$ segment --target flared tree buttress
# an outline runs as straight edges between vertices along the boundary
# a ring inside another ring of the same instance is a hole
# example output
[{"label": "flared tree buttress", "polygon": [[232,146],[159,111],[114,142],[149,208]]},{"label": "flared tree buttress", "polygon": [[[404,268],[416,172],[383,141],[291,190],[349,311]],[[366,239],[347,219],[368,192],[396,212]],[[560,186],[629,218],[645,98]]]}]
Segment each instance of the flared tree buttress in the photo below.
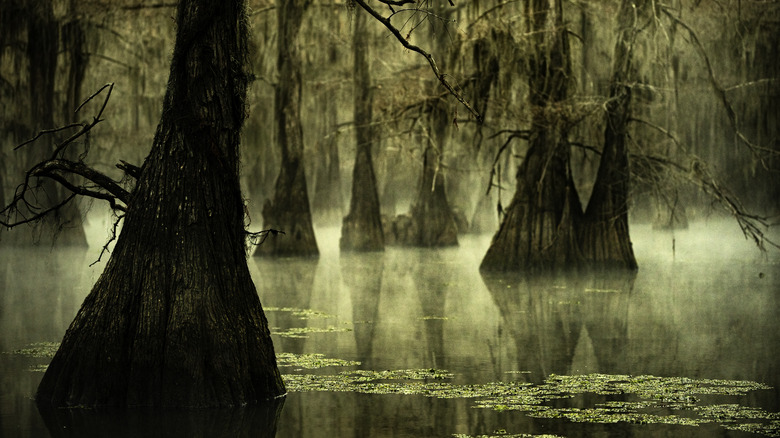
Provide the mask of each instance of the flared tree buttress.
[{"label": "flared tree buttress", "polygon": [[57,406],[234,406],[277,397],[286,391],[277,367],[267,323],[246,262],[243,202],[238,177],[238,150],[248,76],[244,70],[246,50],[245,4],[240,0],[213,3],[207,0],[181,0],[177,16],[177,35],[161,122],[128,207],[125,222],[109,262],[69,328],[38,389],[36,401]]}]

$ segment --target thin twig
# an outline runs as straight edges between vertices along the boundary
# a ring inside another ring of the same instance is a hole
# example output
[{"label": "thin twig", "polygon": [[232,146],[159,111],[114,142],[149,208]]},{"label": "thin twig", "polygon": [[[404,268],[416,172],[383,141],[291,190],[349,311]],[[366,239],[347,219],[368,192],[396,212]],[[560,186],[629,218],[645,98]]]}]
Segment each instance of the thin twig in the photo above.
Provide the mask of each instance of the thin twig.
[{"label": "thin twig", "polygon": [[435,76],[448,92],[452,95],[476,118],[477,122],[481,124],[483,120],[482,115],[467,102],[463,96],[458,92],[454,88],[439,69],[433,55],[424,50],[418,46],[411,44],[391,22],[372,8],[363,0],[354,0],[360,6],[388,29],[404,47],[421,55],[427,60]]}]

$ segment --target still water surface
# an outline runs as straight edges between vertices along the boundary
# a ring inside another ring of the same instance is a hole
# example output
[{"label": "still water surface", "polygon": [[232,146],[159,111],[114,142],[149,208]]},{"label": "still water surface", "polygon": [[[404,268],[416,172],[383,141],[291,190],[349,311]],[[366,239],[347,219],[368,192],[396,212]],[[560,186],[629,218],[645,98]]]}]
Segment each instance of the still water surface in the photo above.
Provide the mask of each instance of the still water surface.
[{"label": "still water surface", "polygon": [[537,277],[481,276],[477,268],[491,236],[463,236],[459,247],[440,250],[389,248],[382,254],[338,254],[338,229],[317,230],[322,255],[319,260],[251,259],[249,263],[274,336],[274,345],[290,391],[283,403],[242,409],[201,411],[129,412],[69,410],[40,414],[31,399],[48,359],[47,354],[57,344],[103,266],[88,267],[100,250],[0,250],[0,411],[0,437],[96,436],[182,436],[371,437],[538,436],[780,436],[778,352],[780,345],[780,257],[777,252],[761,255],[731,223],[700,223],[673,235],[634,225],[632,233],[640,270],[634,275],[607,273],[572,273]]}]

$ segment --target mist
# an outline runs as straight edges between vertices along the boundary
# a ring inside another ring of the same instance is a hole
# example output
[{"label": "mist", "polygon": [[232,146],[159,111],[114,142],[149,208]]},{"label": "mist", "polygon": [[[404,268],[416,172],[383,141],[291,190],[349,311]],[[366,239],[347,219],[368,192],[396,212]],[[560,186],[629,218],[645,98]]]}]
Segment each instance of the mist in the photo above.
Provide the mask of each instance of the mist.
[{"label": "mist", "polygon": [[[229,430],[237,435],[289,437],[350,436],[648,436],[777,435],[780,261],[778,153],[780,6],[769,2],[635,2],[633,22],[621,15],[629,2],[456,2],[453,7],[417,2],[402,11],[376,7],[406,37],[401,41],[354,2],[302,2],[299,10],[280,10],[283,2],[247,1],[247,92],[238,153],[247,263],[266,320],[286,395],[274,402],[197,412],[156,408],[46,410],[35,404],[37,386],[80,308],[111,260],[133,203],[90,173],[29,173],[51,157],[90,168],[133,195],[140,184],[163,112],[176,31],[176,5],[166,3],[14,0],[0,7],[1,186],[0,275],[0,435],[24,437],[107,435],[214,436]],[[282,117],[280,93],[300,91],[295,121]],[[610,140],[618,135],[624,163],[607,172]],[[625,219],[624,236],[598,236],[594,216],[611,227]],[[587,208],[607,197],[613,209],[605,220]],[[532,248],[519,256],[498,246],[502,232],[514,239],[509,248]],[[484,262],[491,250],[507,263],[496,270]],[[435,58],[438,78],[425,57],[403,45],[412,44]],[[631,41],[624,65],[615,60],[624,41]],[[618,260],[615,240],[630,254]],[[93,123],[71,143],[67,136]],[[542,10],[544,24],[529,18]],[[143,245],[132,254],[145,261]],[[74,186],[84,190],[69,203]]]}]

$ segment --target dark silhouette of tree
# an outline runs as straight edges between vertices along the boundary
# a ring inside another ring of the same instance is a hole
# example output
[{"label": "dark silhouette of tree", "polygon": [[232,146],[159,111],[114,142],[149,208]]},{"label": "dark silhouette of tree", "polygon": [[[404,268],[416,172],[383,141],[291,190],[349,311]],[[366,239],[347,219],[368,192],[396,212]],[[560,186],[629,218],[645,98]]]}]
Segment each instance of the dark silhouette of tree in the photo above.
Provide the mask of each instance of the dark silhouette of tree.
[{"label": "dark silhouette of tree", "polygon": [[304,256],[318,256],[319,252],[313,228],[305,173],[303,135],[300,112],[301,102],[301,57],[298,45],[298,36],[304,13],[310,2],[309,0],[278,0],[276,4],[277,14],[277,67],[279,80],[275,87],[274,112],[275,110],[276,141],[282,151],[280,172],[277,178],[273,197],[267,201],[263,208],[264,228],[284,230],[287,234],[273,236],[257,247],[255,255],[287,256],[293,255]]},{"label": "dark silhouette of tree", "polygon": [[245,117],[244,99],[249,78],[245,70],[247,52],[244,1],[234,0],[216,3],[203,0],[182,0],[178,7],[176,40],[161,120],[150,153],[141,168],[122,165],[128,174],[138,179],[134,190],[126,196],[116,196],[113,202],[127,201],[125,223],[106,267],[69,328],[37,391],[37,402],[59,406],[231,406],[273,398],[284,393],[267,324],[246,261],[244,210],[239,181],[239,133]]},{"label": "dark silhouette of tree", "polygon": [[448,140],[447,130],[450,120],[442,99],[432,98],[424,105],[429,127],[428,135],[424,136],[422,176],[420,180],[416,198],[410,210],[412,232],[408,235],[407,240],[401,243],[415,246],[434,247],[452,246],[458,244],[457,236],[458,230],[453,213],[448,201],[445,188],[445,173],[442,165],[444,149]]},{"label": "dark silhouette of tree", "polygon": [[[708,168],[707,164],[695,157],[674,157],[648,153],[637,145],[632,161],[639,163],[637,172],[633,172],[629,159],[629,143],[638,144],[640,135],[651,133],[673,143],[676,151],[682,148],[674,133],[650,121],[636,118],[632,96],[645,94],[643,105],[647,106],[657,88],[651,83],[644,83],[636,65],[635,48],[640,45],[638,35],[644,31],[651,39],[664,16],[681,31],[685,31],[704,62],[706,78],[724,109],[740,143],[762,160],[771,156],[771,151],[754,143],[740,132],[737,117],[723,87],[715,77],[711,63],[694,31],[667,6],[658,8],[646,1],[623,1],[617,16],[618,29],[612,59],[608,94],[600,105],[604,109],[603,148],[599,149],[573,140],[573,128],[588,118],[586,105],[576,105],[571,94],[571,57],[562,4],[559,0],[535,0],[526,4],[523,14],[530,53],[526,67],[528,86],[530,129],[510,131],[512,136],[528,141],[528,148],[519,166],[515,195],[481,265],[482,270],[519,271],[537,268],[555,268],[575,266],[607,266],[632,269],[637,267],[628,230],[629,185],[632,176],[656,185],[656,191],[671,187],[670,199],[677,199],[677,183],[665,184],[681,173],[734,216],[745,234],[763,248],[765,244],[776,245],[764,235],[761,227],[768,224],[766,218],[751,214]],[[583,212],[571,172],[571,149],[577,145],[600,154],[599,164],[587,209]],[[631,130],[635,135],[631,138],[628,126],[635,123]],[[499,155],[506,150],[506,142],[499,151]]]},{"label": "dark silhouette of tree", "polygon": [[633,269],[637,266],[630,240],[628,218],[630,171],[628,153],[628,127],[631,114],[631,84],[637,80],[632,51],[641,27],[646,25],[648,18],[646,1],[636,1],[624,0],[618,14],[619,29],[614,51],[612,73],[609,98],[606,105],[606,126],[604,136],[604,144],[594,188],[578,232],[580,242],[579,246],[585,259],[591,264],[604,264],[627,267]]},{"label": "dark silhouette of tree", "polygon": [[366,12],[356,9],[353,34],[354,112],[356,151],[352,183],[352,194],[348,216],[343,219],[340,243],[341,250],[368,251],[384,251],[384,239],[381,219],[377,184],[372,157],[375,133],[372,124],[372,109],[373,105],[370,67],[368,62],[369,54],[368,33],[366,29]]},{"label": "dark silhouette of tree", "polygon": [[568,37],[563,21],[562,5],[560,1],[534,0],[527,3],[525,14],[531,52],[528,59],[528,91],[531,120],[528,151],[518,169],[516,190],[502,223],[482,261],[481,268],[488,270],[516,270],[531,267],[557,266],[573,263],[581,259],[577,245],[574,224],[582,213],[580,203],[573,183],[569,166],[570,149],[565,137],[570,126],[559,109],[569,95],[570,68]]}]

